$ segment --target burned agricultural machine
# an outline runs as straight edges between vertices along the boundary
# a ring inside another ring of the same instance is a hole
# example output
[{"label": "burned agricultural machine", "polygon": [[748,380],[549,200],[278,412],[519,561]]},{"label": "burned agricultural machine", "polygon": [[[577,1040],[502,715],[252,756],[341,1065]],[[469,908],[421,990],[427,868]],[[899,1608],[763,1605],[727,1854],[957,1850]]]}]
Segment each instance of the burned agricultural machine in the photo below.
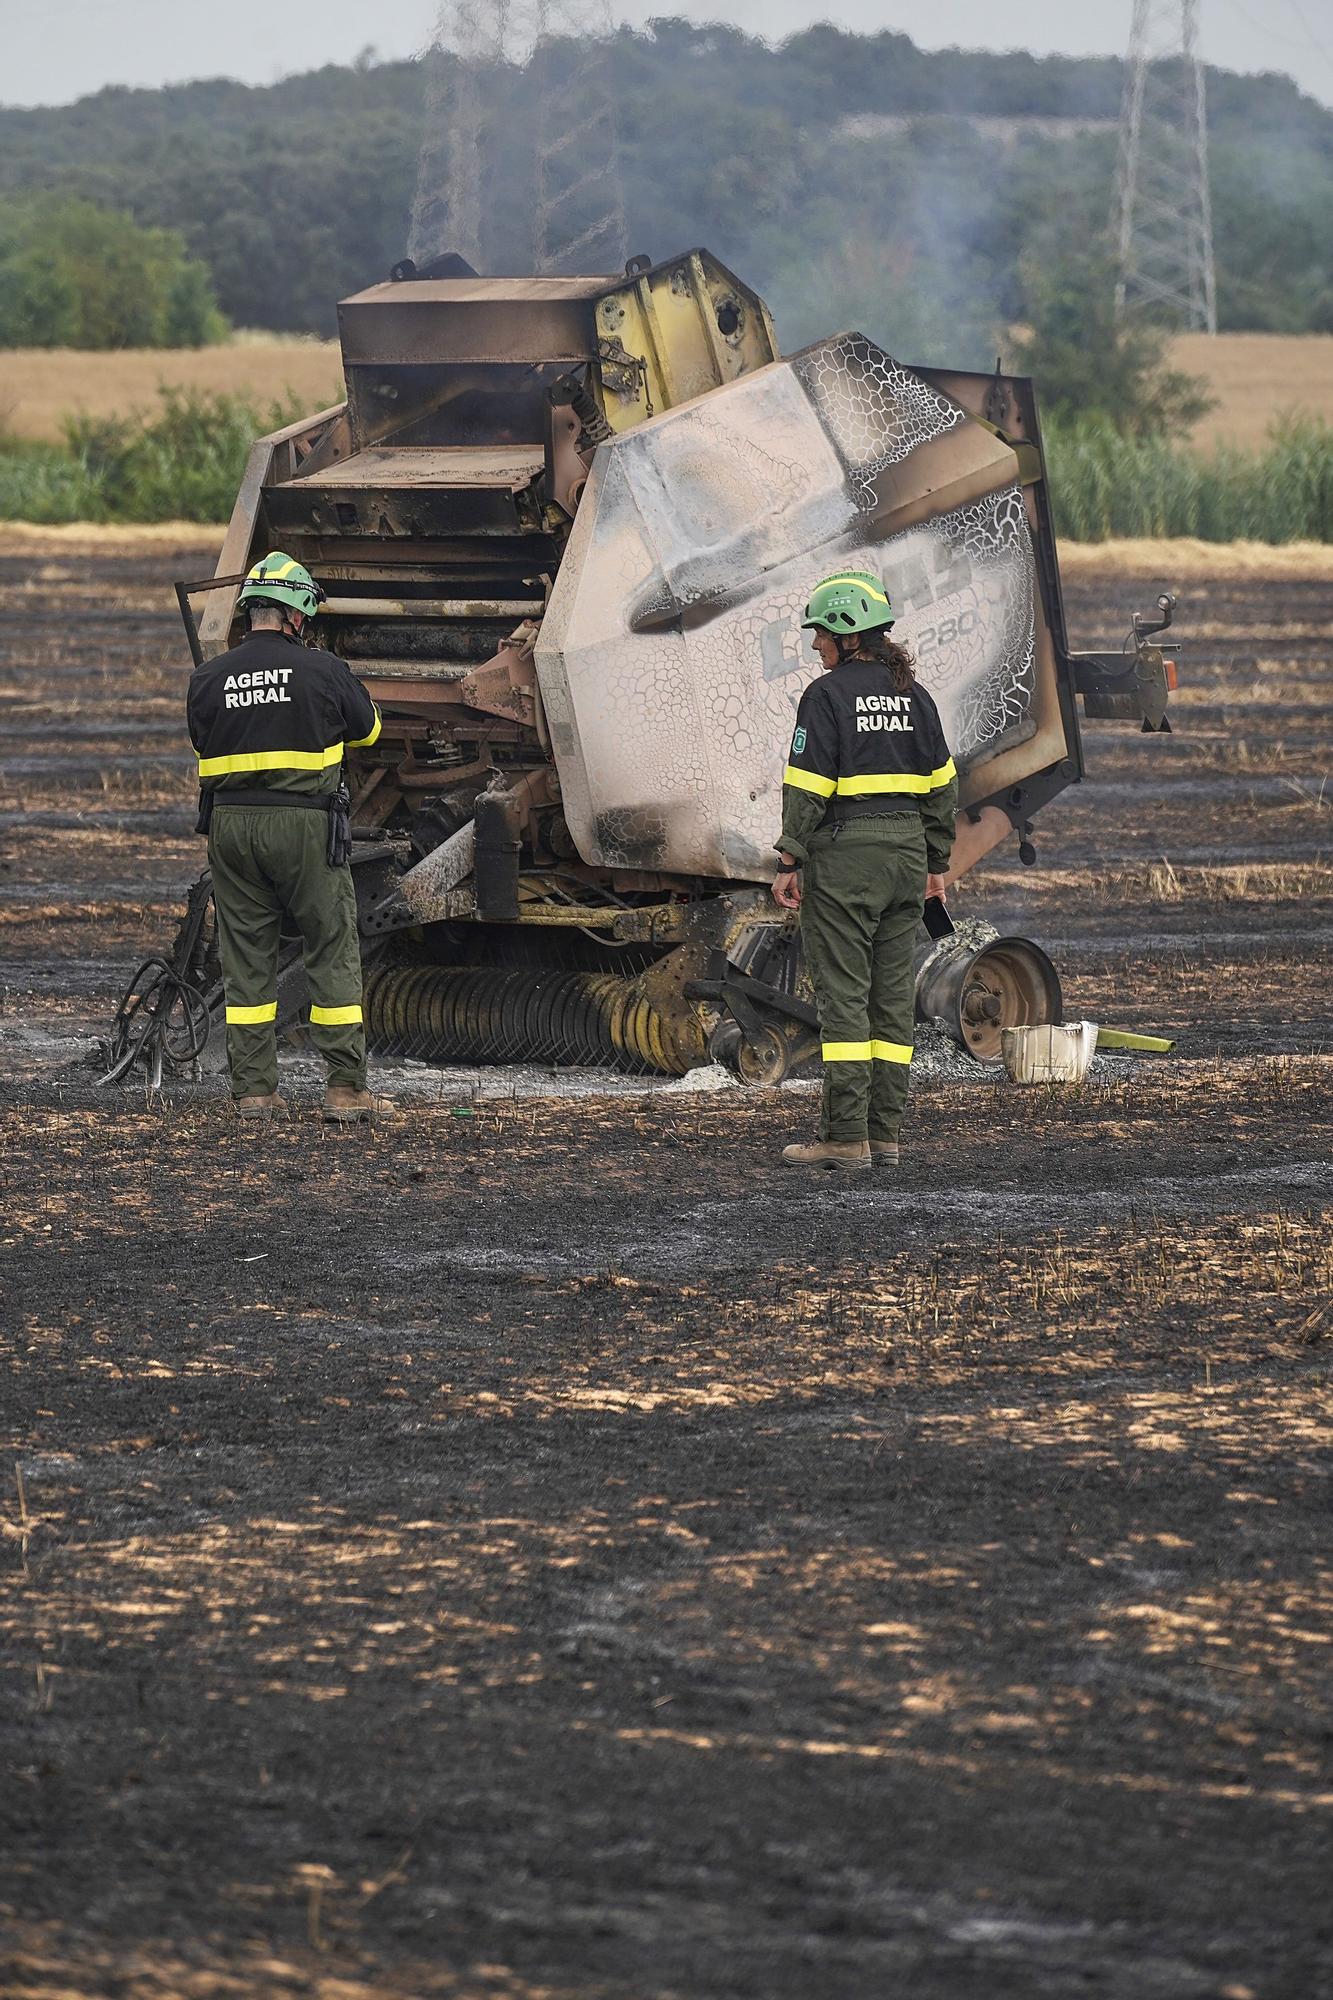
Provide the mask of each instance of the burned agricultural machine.
[{"label": "burned agricultural machine", "polygon": [[[900,365],[861,333],[842,334],[781,359],[765,304],[705,251],[656,265],[636,258],[619,278],[479,278],[449,258],[443,276],[404,267],[338,308],[348,400],[254,446],[215,579],[179,588],[196,659],[232,642],[237,585],[252,561],[277,546],[307,565],[328,592],[316,640],[348,661],[383,711],[383,734],[349,759],[368,1034],[378,1050],[445,1062],[604,1062],[675,1075],[716,1058],[747,1081],[776,1081],[818,1048],[816,1021],[793,922],[770,899],[786,746],[798,697],[818,667],[797,622],[813,583],[841,565],[882,573],[923,679],[937,699],[963,781],[955,878],[1016,831],[1029,858],[1032,815],[1084,771],[1075,697],[1088,713],[1163,730],[1170,669],[1145,629],[1127,654],[1069,654],[1033,390],[1028,380]],[[982,1061],[997,1058],[1002,1027],[1060,1017],[1060,984],[1046,955],[1029,941],[923,937],[917,1006]],[[221,994],[196,894],[183,966],[220,1016]],[[279,1024],[299,1028],[307,996],[294,941],[279,984]]]}]

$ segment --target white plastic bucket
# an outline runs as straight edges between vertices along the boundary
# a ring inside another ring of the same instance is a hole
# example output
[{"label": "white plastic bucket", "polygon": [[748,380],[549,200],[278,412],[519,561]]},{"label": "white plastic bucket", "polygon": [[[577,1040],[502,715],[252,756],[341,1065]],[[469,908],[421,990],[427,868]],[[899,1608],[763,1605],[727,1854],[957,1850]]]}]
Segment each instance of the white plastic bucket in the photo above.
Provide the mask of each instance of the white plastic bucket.
[{"label": "white plastic bucket", "polygon": [[1043,1024],[1003,1029],[1001,1039],[1004,1065],[1011,1080],[1020,1084],[1075,1083],[1086,1077],[1097,1044],[1098,1026],[1096,1022],[1083,1021],[1063,1024]]}]

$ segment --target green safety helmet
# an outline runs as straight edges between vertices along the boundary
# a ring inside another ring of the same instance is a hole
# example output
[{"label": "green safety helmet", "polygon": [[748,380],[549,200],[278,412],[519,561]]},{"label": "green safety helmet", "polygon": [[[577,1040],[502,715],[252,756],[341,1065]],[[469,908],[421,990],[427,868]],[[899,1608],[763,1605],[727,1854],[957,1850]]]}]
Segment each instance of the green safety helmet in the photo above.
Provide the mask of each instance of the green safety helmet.
[{"label": "green safety helmet", "polygon": [[848,571],[825,579],[816,586],[805,608],[801,629],[821,628],[836,636],[882,630],[894,624],[894,614],[886,589],[877,578],[866,572]]},{"label": "green safety helmet", "polygon": [[238,597],[238,606],[259,601],[272,602],[312,618],[326,595],[304,566],[280,551],[272,551],[250,569]]}]

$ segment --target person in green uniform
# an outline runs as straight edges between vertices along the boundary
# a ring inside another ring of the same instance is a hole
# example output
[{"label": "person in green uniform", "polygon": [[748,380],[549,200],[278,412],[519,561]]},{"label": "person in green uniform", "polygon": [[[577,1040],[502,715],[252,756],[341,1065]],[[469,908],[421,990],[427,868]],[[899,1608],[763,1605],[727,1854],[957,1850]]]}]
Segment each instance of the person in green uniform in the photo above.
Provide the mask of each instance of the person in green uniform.
[{"label": "person in green uniform", "polygon": [[819,1141],[784,1148],[787,1165],[853,1171],[896,1162],[913,1045],[915,939],[926,895],[942,894],[954,835],[957,776],[934,702],[915,677],[910,653],[886,637],[895,619],[884,585],[868,573],[850,570],[819,583],[802,619],[825,671],[801,696],[784,783],[780,865],[772,893],[783,908],[799,909],[802,945],[815,989],[821,1032],[824,1079]]},{"label": "person in green uniform", "polygon": [[304,566],[275,551],[251,568],[237,599],[249,626],[243,642],[195,670],[187,697],[187,727],[199,761],[201,831],[207,831],[219,954],[224,984],[227,1052],[234,1106],[242,1118],[285,1116],[288,1108],[277,1092],[277,979],[280,932],[286,915],[302,936],[311,1034],[327,1065],[328,1084],[322,1112],[330,1122],[357,1122],[389,1108],[367,1090],[361,965],[341,771],[345,748],[373,745],[382,726],[375,704],[343,661],[302,641],[323,595]]}]

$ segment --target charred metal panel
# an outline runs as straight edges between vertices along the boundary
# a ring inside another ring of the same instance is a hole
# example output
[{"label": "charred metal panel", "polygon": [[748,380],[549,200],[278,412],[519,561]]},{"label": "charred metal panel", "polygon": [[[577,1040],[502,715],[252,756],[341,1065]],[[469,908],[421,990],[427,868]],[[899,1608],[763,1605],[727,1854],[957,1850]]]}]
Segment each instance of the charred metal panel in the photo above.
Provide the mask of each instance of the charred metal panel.
[{"label": "charred metal panel", "polygon": [[477,278],[377,284],[341,302],[338,311],[340,337],[345,365],[397,366],[473,362],[530,363],[587,359],[595,350],[594,301],[618,282],[614,276],[591,278]]},{"label": "charred metal panel", "polygon": [[859,335],[845,335],[761,370],[600,447],[537,645],[538,675],[571,829],[585,862],[735,879],[767,879],[781,813],[781,774],[796,701],[817,668],[798,621],[813,584],[841,563],[882,574],[899,611],[897,634],[915,653],[973,797],[988,795],[987,769],[1009,752],[1031,773],[1064,751],[1049,663],[1038,654],[1034,553],[1013,451],[949,397]]},{"label": "charred metal panel", "polygon": [[264,493],[265,513],[278,541],[291,534],[324,537],[412,540],[460,534],[509,537],[527,526],[512,493],[504,487],[421,488],[369,484],[361,488],[344,481],[337,486],[291,484],[269,488]]}]

